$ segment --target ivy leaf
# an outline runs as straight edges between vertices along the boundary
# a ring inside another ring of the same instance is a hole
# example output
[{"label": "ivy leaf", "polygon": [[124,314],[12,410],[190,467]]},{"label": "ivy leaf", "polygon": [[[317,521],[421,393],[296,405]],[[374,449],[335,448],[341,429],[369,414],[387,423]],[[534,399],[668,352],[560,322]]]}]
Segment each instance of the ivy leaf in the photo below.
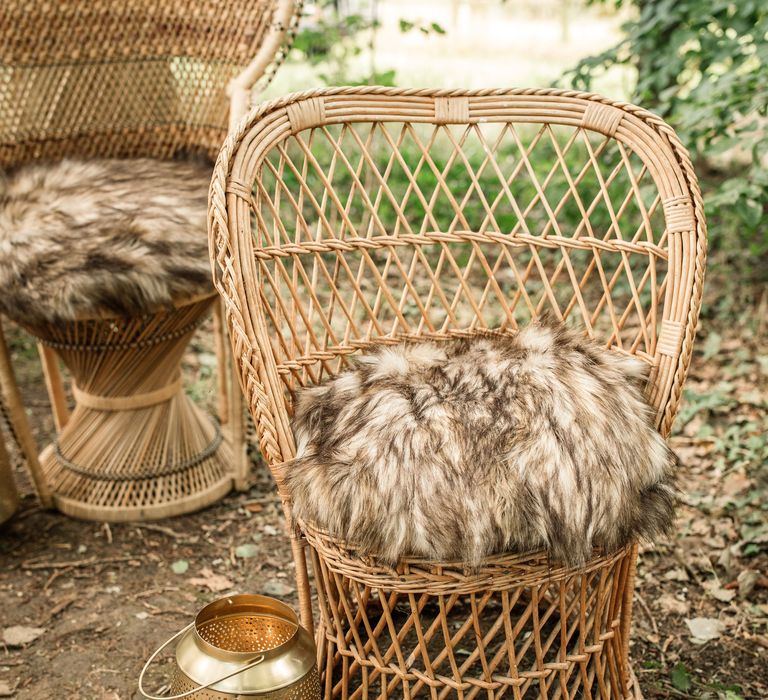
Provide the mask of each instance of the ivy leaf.
[{"label": "ivy leaf", "polygon": [[726,689],[724,697],[724,700],[744,700],[743,696],[739,693],[730,689]]},{"label": "ivy leaf", "polygon": [[682,692],[688,691],[691,687],[691,677],[686,667],[683,663],[678,663],[674,668],[670,674],[672,685],[678,690]]},{"label": "ivy leaf", "polygon": [[177,560],[171,564],[171,568],[174,573],[178,575],[181,575],[187,572],[189,565],[188,561],[184,560]]}]

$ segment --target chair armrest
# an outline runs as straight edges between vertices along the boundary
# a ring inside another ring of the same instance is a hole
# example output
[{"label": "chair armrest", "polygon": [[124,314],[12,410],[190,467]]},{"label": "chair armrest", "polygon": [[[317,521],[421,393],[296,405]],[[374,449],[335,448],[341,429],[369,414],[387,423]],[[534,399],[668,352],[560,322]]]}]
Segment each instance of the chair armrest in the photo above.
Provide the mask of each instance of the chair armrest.
[{"label": "chair armrest", "polygon": [[[268,78],[258,87],[262,90],[266,88],[274,75],[276,69],[288,53],[295,35],[295,30],[302,12],[303,0],[275,0],[273,18],[260,47],[250,64],[227,85],[227,94],[230,99],[230,113],[229,126],[230,132],[249,109],[249,96],[262,78]],[[267,76],[267,70],[273,63],[275,69]]]}]

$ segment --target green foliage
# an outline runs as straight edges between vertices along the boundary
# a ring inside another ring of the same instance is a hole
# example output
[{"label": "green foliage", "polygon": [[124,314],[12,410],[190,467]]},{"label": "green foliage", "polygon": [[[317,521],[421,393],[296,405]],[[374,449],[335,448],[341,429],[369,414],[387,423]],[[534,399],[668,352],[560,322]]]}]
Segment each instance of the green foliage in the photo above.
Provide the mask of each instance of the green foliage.
[{"label": "green foliage", "polygon": [[673,669],[670,675],[670,677],[672,684],[677,690],[685,692],[691,688],[691,677],[686,667],[683,663],[678,663]]},{"label": "green foliage", "polygon": [[299,54],[300,59],[308,62],[318,69],[318,77],[327,85],[337,84],[374,82],[375,75],[366,76],[365,80],[350,81],[349,76],[349,66],[351,61],[363,53],[362,38],[365,32],[374,32],[378,24],[373,16],[366,16],[360,13],[345,11],[345,7],[337,0],[323,0],[319,6],[317,15],[310,21],[305,21],[295,39],[292,49]]},{"label": "green foliage", "polygon": [[[632,5],[636,16],[624,25],[625,39],[610,50],[582,61],[566,76],[566,80],[579,89],[590,89],[593,80],[612,66],[630,66],[636,75],[634,100],[664,116],[677,130],[697,161],[700,175],[705,174],[706,202],[713,242],[723,247],[732,243],[726,238],[730,232],[738,237],[735,241],[754,258],[768,254],[768,237],[761,224],[768,207],[768,139],[765,134],[768,121],[768,4],[761,0],[611,0],[615,6]],[[753,272],[765,277],[764,266],[755,265]]]},{"label": "green foliage", "polygon": [[[395,86],[397,73],[393,70],[379,70],[376,66],[376,38],[380,24],[377,17],[378,0],[370,0],[366,3],[355,3],[355,11],[351,10],[350,4],[341,0],[322,0],[318,4],[316,16],[303,22],[292,48],[301,61],[305,61],[317,69],[317,77],[327,85],[374,85]],[[401,18],[398,23],[401,32],[417,31],[425,35],[447,33],[439,23]],[[365,53],[367,57],[367,64],[361,73],[360,64]]]},{"label": "green foliage", "polygon": [[413,21],[402,18],[399,21],[400,31],[405,33],[415,29],[426,35],[433,33],[444,35],[446,31],[442,26],[435,22],[429,22]]}]

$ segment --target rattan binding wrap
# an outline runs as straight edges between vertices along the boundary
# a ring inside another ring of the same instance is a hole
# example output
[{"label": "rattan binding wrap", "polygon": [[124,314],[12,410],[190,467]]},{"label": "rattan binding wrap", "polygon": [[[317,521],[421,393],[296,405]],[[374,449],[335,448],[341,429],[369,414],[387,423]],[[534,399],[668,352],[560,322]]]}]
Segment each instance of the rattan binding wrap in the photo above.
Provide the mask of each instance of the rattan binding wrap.
[{"label": "rattan binding wrap", "polygon": [[[264,90],[288,50],[301,13],[301,0],[204,0],[45,3],[13,0],[0,4],[0,169],[12,169],[29,161],[69,158],[214,158],[231,123],[241,117],[254,93]],[[111,426],[127,432],[108,441],[98,430],[95,438],[87,417],[81,426],[73,426],[95,407],[79,406],[70,417],[57,359],[69,341],[92,331],[87,318],[80,327],[32,329],[47,342],[40,349],[57,431],[66,431],[42,457],[50,484],[45,486],[27,427],[21,426],[24,450],[45,505],[50,502],[46,488],[59,492],[56,505],[79,516],[104,518],[159,517],[197,508],[221,496],[233,481],[239,488],[245,485],[247,468],[239,398],[230,389],[230,371],[221,323],[216,324],[219,373],[219,415],[235,456],[225,444],[218,458],[212,455],[222,443],[215,427],[185,403],[186,419],[169,409],[167,454],[155,453],[145,464],[128,463],[141,450],[134,450],[130,416],[123,412],[124,423]],[[120,449],[125,451],[115,457],[72,457],[67,447],[75,433],[94,444],[78,451]],[[3,373],[4,393],[13,397],[8,409],[15,414],[22,412],[11,373]],[[82,480],[108,460],[111,464],[92,489]],[[191,469],[189,478],[169,475],[169,469],[185,464]],[[178,460],[171,444],[190,440]],[[150,466],[160,464],[156,482],[151,482]],[[111,370],[135,370],[127,360]],[[134,387],[140,387],[144,378],[137,376]],[[130,393],[125,383],[117,393]],[[212,459],[219,459],[215,468],[208,469]],[[159,412],[157,406],[138,410]],[[120,383],[111,375],[107,384]],[[115,319],[121,329],[126,319]],[[178,299],[179,308],[190,300]],[[89,379],[97,364],[90,364]],[[171,424],[180,429],[174,437]],[[159,326],[168,320],[161,314]]]},{"label": "rattan binding wrap", "polygon": [[304,546],[311,553],[319,611],[317,633],[325,697],[538,698],[640,698],[628,660],[636,549],[600,554],[580,571],[564,571],[542,553],[494,557],[475,573],[448,562],[402,561],[395,571],[307,524],[294,523],[282,476],[296,450],[289,424],[293,390],[339,372],[349,355],[376,343],[428,338],[436,340],[516,328],[548,312],[621,352],[635,355],[650,366],[647,394],[663,435],[670,433],[690,361],[700,305],[706,253],[706,232],[701,195],[689,157],[671,127],[646,110],[590,94],[546,89],[447,91],[362,87],[319,90],[283,97],[254,110],[221,150],[211,190],[209,229],[216,285],[222,297],[241,384],[257,428],[261,449],[275,475],[292,531],[303,624],[313,620]]}]

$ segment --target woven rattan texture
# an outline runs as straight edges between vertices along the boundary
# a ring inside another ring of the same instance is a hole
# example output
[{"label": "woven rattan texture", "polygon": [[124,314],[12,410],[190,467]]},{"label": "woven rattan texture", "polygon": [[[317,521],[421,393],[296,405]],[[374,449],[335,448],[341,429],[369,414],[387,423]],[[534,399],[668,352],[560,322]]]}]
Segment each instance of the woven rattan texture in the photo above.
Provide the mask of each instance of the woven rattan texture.
[{"label": "woven rattan texture", "polygon": [[308,528],[307,535],[313,550],[313,568],[322,581],[319,598],[320,615],[326,634],[321,649],[326,655],[325,697],[341,695],[351,687],[350,698],[371,697],[606,697],[623,698],[630,694],[623,674],[620,632],[623,600],[621,594],[633,561],[631,548],[607,557],[598,557],[580,572],[551,567],[545,556],[496,556],[475,573],[462,570],[462,566],[405,560],[394,571],[370,558],[362,560],[335,539]]},{"label": "woven rattan texture", "polygon": [[120,520],[166,516],[200,507],[201,494],[221,496],[230,488],[232,452],[218,427],[185,394],[179,378],[179,361],[195,329],[208,313],[212,300],[210,296],[169,311],[128,319],[75,321],[59,326],[30,326],[29,332],[55,348],[72,373],[77,404],[68,421],[41,459],[48,483],[54,488],[58,508],[76,516],[108,520]]},{"label": "woven rattan texture", "polygon": [[[288,96],[255,110],[220,152],[212,185],[209,228],[217,287],[223,298],[236,362],[262,450],[274,472],[290,519],[290,500],[281,478],[296,450],[289,424],[294,390],[339,373],[352,354],[373,344],[512,331],[546,314],[578,328],[615,351],[635,355],[649,365],[648,397],[663,435],[670,433],[691,355],[701,298],[706,246],[702,200],[690,159],[670,126],[641,108],[582,93],[547,90],[434,91],[373,88],[332,88]],[[627,653],[636,550],[598,558],[578,573],[550,570],[542,553],[488,563],[479,579],[440,562],[392,573],[306,525],[320,609],[319,635],[326,697],[632,697]],[[304,625],[312,618],[304,555],[298,539],[293,540]]]},{"label": "woven rattan texture", "polygon": [[[277,0],[210,0],[191,2],[187,0],[129,0],[119,3],[103,0],[84,2],[32,2],[9,0],[0,4],[0,168],[34,159],[70,156],[134,157],[141,156],[165,158],[180,154],[203,153],[213,157],[226,133],[229,103],[225,87],[257,54],[282,14]],[[261,89],[275,71],[267,65],[255,88]],[[280,61],[286,49],[276,47],[277,53],[268,58]],[[297,12],[290,18],[292,32]]]}]

